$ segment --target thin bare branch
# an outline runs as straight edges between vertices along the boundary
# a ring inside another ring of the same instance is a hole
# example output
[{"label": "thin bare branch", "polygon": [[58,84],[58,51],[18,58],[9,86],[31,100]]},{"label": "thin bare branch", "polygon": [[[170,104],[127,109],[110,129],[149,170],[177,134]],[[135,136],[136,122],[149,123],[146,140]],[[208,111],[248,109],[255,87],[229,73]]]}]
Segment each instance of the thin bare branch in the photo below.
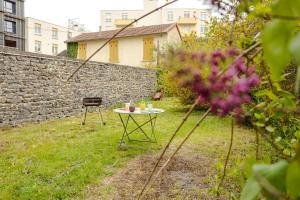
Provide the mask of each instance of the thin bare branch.
[{"label": "thin bare branch", "polygon": [[138,197],[138,200],[142,199],[145,194],[147,191],[147,186],[149,189],[152,185],[157,179],[163,170],[167,167],[170,162],[175,156],[186,142],[194,132],[204,120],[208,115],[211,111],[211,109],[210,107],[204,115],[203,115],[192,129],[185,138],[180,144],[169,158],[159,170],[151,182],[151,179],[144,187],[144,192],[141,192]]},{"label": "thin bare branch", "polygon": [[171,143],[172,143],[177,134],[181,128],[190,116],[197,105],[197,100],[196,100],[193,105],[192,105],[187,113],[171,137],[169,141],[165,147],[160,155],[160,156],[151,172],[150,176],[148,177],[147,181],[144,186],[140,194],[141,195],[143,194],[146,188],[153,176],[156,170],[157,169],[160,162],[164,156]]},{"label": "thin bare branch", "polygon": [[234,132],[234,119],[232,119],[231,126],[231,134],[230,143],[227,155],[225,162],[224,169],[223,167],[223,172],[221,180],[218,186],[218,189],[216,190],[220,190],[219,189],[222,185],[226,176],[226,172],[228,164],[232,149],[233,144]]}]

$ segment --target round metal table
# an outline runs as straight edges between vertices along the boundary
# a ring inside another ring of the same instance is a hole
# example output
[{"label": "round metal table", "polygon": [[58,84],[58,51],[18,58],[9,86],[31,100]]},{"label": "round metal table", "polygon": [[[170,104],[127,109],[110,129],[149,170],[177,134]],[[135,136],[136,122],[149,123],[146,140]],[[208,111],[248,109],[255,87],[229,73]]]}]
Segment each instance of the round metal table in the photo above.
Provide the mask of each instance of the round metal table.
[{"label": "round metal table", "polygon": [[[151,110],[147,109],[143,110],[137,109],[133,112],[128,111],[123,108],[117,108],[119,109],[114,109],[113,111],[118,114],[122,123],[124,129],[120,143],[120,145],[124,144],[125,142],[125,137],[127,137],[128,141],[140,142],[144,142],[157,143],[157,140],[155,134],[155,129],[156,121],[158,117],[158,115],[165,112],[165,110],[156,108],[151,109]],[[141,134],[143,134],[145,138],[145,140],[136,140],[131,138],[130,135],[136,132],[141,130]],[[150,119],[144,122],[140,123],[134,117],[138,115],[148,115]],[[129,121],[132,121],[136,126],[136,128],[132,130],[128,130],[128,125]],[[150,124],[151,128],[151,135],[144,130],[143,127],[144,127],[149,124]]]}]

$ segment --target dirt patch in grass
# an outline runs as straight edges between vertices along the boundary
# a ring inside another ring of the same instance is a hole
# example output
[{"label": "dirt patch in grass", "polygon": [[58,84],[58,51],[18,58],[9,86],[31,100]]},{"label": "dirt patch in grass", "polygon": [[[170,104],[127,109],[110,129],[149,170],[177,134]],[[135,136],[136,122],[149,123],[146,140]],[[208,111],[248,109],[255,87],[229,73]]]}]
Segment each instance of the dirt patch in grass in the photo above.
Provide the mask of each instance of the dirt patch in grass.
[{"label": "dirt patch in grass", "polygon": [[[207,155],[192,152],[191,150],[183,149],[170,164],[168,168],[164,170],[161,175],[152,187],[143,198],[148,200],[159,199],[192,199],[190,200],[199,199],[225,199],[227,198],[213,196],[209,194],[208,190],[215,184],[211,182],[211,178],[215,173],[213,166],[217,159]],[[122,171],[111,177],[107,178],[99,185],[89,189],[89,197],[86,199],[102,199],[125,200],[135,199],[146,181],[157,159],[158,155],[148,155],[146,156],[142,156],[129,162],[127,166]],[[104,195],[106,190],[108,193]],[[107,188],[110,188],[109,192]]]}]

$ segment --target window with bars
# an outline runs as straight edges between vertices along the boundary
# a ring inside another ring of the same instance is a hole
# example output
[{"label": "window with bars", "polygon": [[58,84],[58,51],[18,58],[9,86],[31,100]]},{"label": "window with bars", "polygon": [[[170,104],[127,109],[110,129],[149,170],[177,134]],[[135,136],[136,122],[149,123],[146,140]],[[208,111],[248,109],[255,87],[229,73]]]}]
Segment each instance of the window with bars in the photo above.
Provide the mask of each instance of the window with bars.
[{"label": "window with bars", "polygon": [[16,34],[16,22],[7,20],[4,20],[5,33],[6,32],[12,33]]}]

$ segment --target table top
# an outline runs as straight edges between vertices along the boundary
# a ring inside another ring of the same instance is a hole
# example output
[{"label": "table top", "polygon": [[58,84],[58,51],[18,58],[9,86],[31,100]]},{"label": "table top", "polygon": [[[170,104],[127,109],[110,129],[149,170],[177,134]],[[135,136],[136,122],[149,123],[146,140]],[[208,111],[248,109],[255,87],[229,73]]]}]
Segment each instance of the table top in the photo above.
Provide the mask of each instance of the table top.
[{"label": "table top", "polygon": [[147,108],[144,110],[142,110],[138,108],[136,108],[135,112],[131,112],[127,110],[124,109],[126,108],[117,108],[119,109],[114,109],[113,112],[121,114],[132,114],[141,115],[156,114],[160,114],[165,112],[165,110],[163,109],[154,108],[150,110]]}]

